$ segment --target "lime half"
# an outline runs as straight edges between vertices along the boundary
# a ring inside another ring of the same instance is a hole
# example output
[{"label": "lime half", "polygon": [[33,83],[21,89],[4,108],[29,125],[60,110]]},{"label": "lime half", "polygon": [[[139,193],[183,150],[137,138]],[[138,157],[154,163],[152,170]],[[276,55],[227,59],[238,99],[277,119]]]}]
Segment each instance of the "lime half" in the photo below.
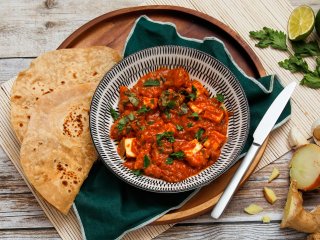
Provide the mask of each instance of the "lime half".
[{"label": "lime half", "polygon": [[288,36],[290,40],[295,41],[301,40],[307,38],[313,30],[315,22],[315,16],[313,11],[311,7],[305,5],[301,5],[294,9],[289,18],[288,25]]}]

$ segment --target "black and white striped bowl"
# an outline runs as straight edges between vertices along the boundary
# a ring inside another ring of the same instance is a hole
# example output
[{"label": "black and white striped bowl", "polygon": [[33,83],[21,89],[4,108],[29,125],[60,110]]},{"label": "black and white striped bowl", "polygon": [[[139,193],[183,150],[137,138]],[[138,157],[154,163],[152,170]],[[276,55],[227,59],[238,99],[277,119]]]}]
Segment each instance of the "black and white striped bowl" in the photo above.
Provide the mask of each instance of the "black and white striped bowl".
[{"label": "black and white striped bowl", "polygon": [[[239,82],[229,69],[216,59],[205,53],[191,48],[176,46],[159,46],[140,51],[125,58],[111,69],[104,77],[97,88],[92,100],[90,114],[90,128],[93,141],[96,148],[102,160],[111,171],[123,180],[136,187],[146,190],[156,192],[180,192],[195,189],[208,184],[227,170],[236,162],[241,151],[246,141],[249,128],[249,106],[244,92]],[[116,110],[119,98],[119,88],[122,84],[131,88],[141,76],[160,67],[166,67],[170,68],[183,67],[189,72],[191,79],[196,79],[203,83],[213,97],[216,93],[222,93],[225,98],[225,105],[228,110],[233,113],[230,119],[228,129],[228,141],[223,147],[221,155],[216,163],[197,174],[177,183],[171,183],[158,179],[145,176],[137,176],[133,174],[131,170],[123,166],[123,161],[119,156],[117,152],[117,143],[110,138],[110,131],[113,121],[109,110],[111,106]]]}]

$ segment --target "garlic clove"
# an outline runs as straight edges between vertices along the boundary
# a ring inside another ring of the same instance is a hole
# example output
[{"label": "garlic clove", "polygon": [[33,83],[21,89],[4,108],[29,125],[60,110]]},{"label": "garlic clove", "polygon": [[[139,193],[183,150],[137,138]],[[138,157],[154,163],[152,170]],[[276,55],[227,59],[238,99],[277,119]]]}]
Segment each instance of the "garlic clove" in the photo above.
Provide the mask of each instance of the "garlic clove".
[{"label": "garlic clove", "polygon": [[309,143],[308,141],[302,134],[298,129],[299,128],[295,127],[296,126],[292,127],[289,133],[288,139],[290,147],[294,149],[298,148]]},{"label": "garlic clove", "polygon": [[316,119],[312,125],[311,130],[313,137],[314,140],[317,145],[320,146],[320,118],[317,119],[317,121]]}]

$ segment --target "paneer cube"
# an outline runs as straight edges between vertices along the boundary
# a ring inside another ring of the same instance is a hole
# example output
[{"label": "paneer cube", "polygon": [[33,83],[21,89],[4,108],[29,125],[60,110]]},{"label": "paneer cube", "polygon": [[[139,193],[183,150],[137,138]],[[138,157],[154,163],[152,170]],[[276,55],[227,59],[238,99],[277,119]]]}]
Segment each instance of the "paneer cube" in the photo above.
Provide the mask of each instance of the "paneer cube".
[{"label": "paneer cube", "polygon": [[203,110],[203,108],[200,108],[193,103],[191,102],[189,102],[188,105],[191,109],[192,111],[197,113],[200,114]]},{"label": "paneer cube", "polygon": [[136,140],[136,138],[125,138],[123,142],[126,156],[130,158],[134,158],[136,157],[136,153],[133,151],[133,147],[134,143]]},{"label": "paneer cube", "polygon": [[186,158],[192,158],[196,153],[200,151],[203,147],[198,141],[199,140],[195,139],[187,143],[187,145],[183,147],[183,150],[185,154]]},{"label": "paneer cube", "polygon": [[215,112],[208,111],[206,110],[203,115],[203,118],[205,118],[213,121],[217,123],[220,123],[222,120],[224,116],[224,112],[223,110],[219,111],[215,111]]},{"label": "paneer cube", "polygon": [[147,107],[151,109],[153,109],[157,108],[158,100],[158,98],[155,98],[143,97],[143,104]]}]

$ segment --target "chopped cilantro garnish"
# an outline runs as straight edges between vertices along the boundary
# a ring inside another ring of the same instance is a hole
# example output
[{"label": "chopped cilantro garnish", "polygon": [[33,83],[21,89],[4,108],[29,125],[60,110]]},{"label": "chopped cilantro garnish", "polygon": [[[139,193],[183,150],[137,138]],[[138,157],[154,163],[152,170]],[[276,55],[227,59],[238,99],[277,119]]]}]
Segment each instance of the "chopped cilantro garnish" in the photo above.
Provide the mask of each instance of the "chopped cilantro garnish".
[{"label": "chopped cilantro garnish", "polygon": [[172,101],[171,101],[167,102],[167,103],[165,107],[168,109],[172,109],[176,106],[176,102]]},{"label": "chopped cilantro garnish", "polygon": [[192,121],[191,123],[190,121],[187,125],[188,128],[192,127],[193,125]]},{"label": "chopped cilantro garnish", "polygon": [[191,93],[186,97],[193,101],[196,99],[197,95],[197,88],[192,85],[192,93]]},{"label": "chopped cilantro garnish", "polygon": [[140,169],[136,170],[132,170],[132,173],[137,176],[140,176],[142,173]]},{"label": "chopped cilantro garnish", "polygon": [[149,125],[153,125],[154,123],[154,121],[148,121],[147,124]]},{"label": "chopped cilantro garnish", "polygon": [[195,137],[200,143],[203,134],[205,131],[205,130],[201,128],[196,132]]},{"label": "chopped cilantro garnish", "polygon": [[217,93],[216,96],[216,98],[219,102],[223,102],[224,100],[224,95],[220,93]]},{"label": "chopped cilantro garnish", "polygon": [[161,141],[162,139],[166,139],[171,143],[175,142],[175,140],[173,134],[175,133],[171,132],[164,132],[160,134],[156,134],[156,137],[157,145],[161,146]]},{"label": "chopped cilantro garnish", "polygon": [[199,116],[198,113],[194,112],[188,117],[193,118],[196,120],[199,120]]},{"label": "chopped cilantro garnish", "polygon": [[136,112],[139,114],[143,114],[151,110],[149,109],[151,108],[149,108],[144,105]]},{"label": "chopped cilantro garnish", "polygon": [[184,115],[188,113],[188,107],[186,103],[182,103],[184,104],[181,104],[180,108],[179,115]]},{"label": "chopped cilantro garnish", "polygon": [[130,102],[131,102],[133,106],[137,107],[139,103],[139,99],[135,96],[137,95],[129,91],[128,91],[125,93],[126,97],[127,95]]},{"label": "chopped cilantro garnish", "polygon": [[169,111],[165,110],[164,113],[165,114],[167,119],[170,119],[171,117],[171,115]]},{"label": "chopped cilantro garnish", "polygon": [[177,152],[171,153],[169,156],[170,158],[175,159],[182,159],[186,156],[185,155],[183,151],[179,151]]},{"label": "chopped cilantro garnish", "polygon": [[182,126],[177,124],[176,127],[177,130],[179,131],[183,131],[183,127]]},{"label": "chopped cilantro garnish", "polygon": [[110,108],[110,113],[113,119],[116,120],[119,118],[119,113],[118,113],[112,108]]},{"label": "chopped cilantro garnish", "polygon": [[144,87],[159,86],[160,86],[160,81],[155,79],[147,79],[143,84]]},{"label": "chopped cilantro garnish", "polygon": [[146,155],[144,155],[144,168],[147,168],[150,164],[150,160],[148,156]]},{"label": "chopped cilantro garnish", "polygon": [[174,160],[172,158],[168,157],[166,160],[166,164],[171,165],[172,165]]},{"label": "chopped cilantro garnish", "polygon": [[126,117],[122,117],[119,121],[117,127],[119,131],[122,131],[126,125],[127,123],[127,117],[125,116]]},{"label": "chopped cilantro garnish", "polygon": [[128,114],[127,116],[131,122],[132,121],[136,118],[135,117],[133,113],[132,113]]}]

